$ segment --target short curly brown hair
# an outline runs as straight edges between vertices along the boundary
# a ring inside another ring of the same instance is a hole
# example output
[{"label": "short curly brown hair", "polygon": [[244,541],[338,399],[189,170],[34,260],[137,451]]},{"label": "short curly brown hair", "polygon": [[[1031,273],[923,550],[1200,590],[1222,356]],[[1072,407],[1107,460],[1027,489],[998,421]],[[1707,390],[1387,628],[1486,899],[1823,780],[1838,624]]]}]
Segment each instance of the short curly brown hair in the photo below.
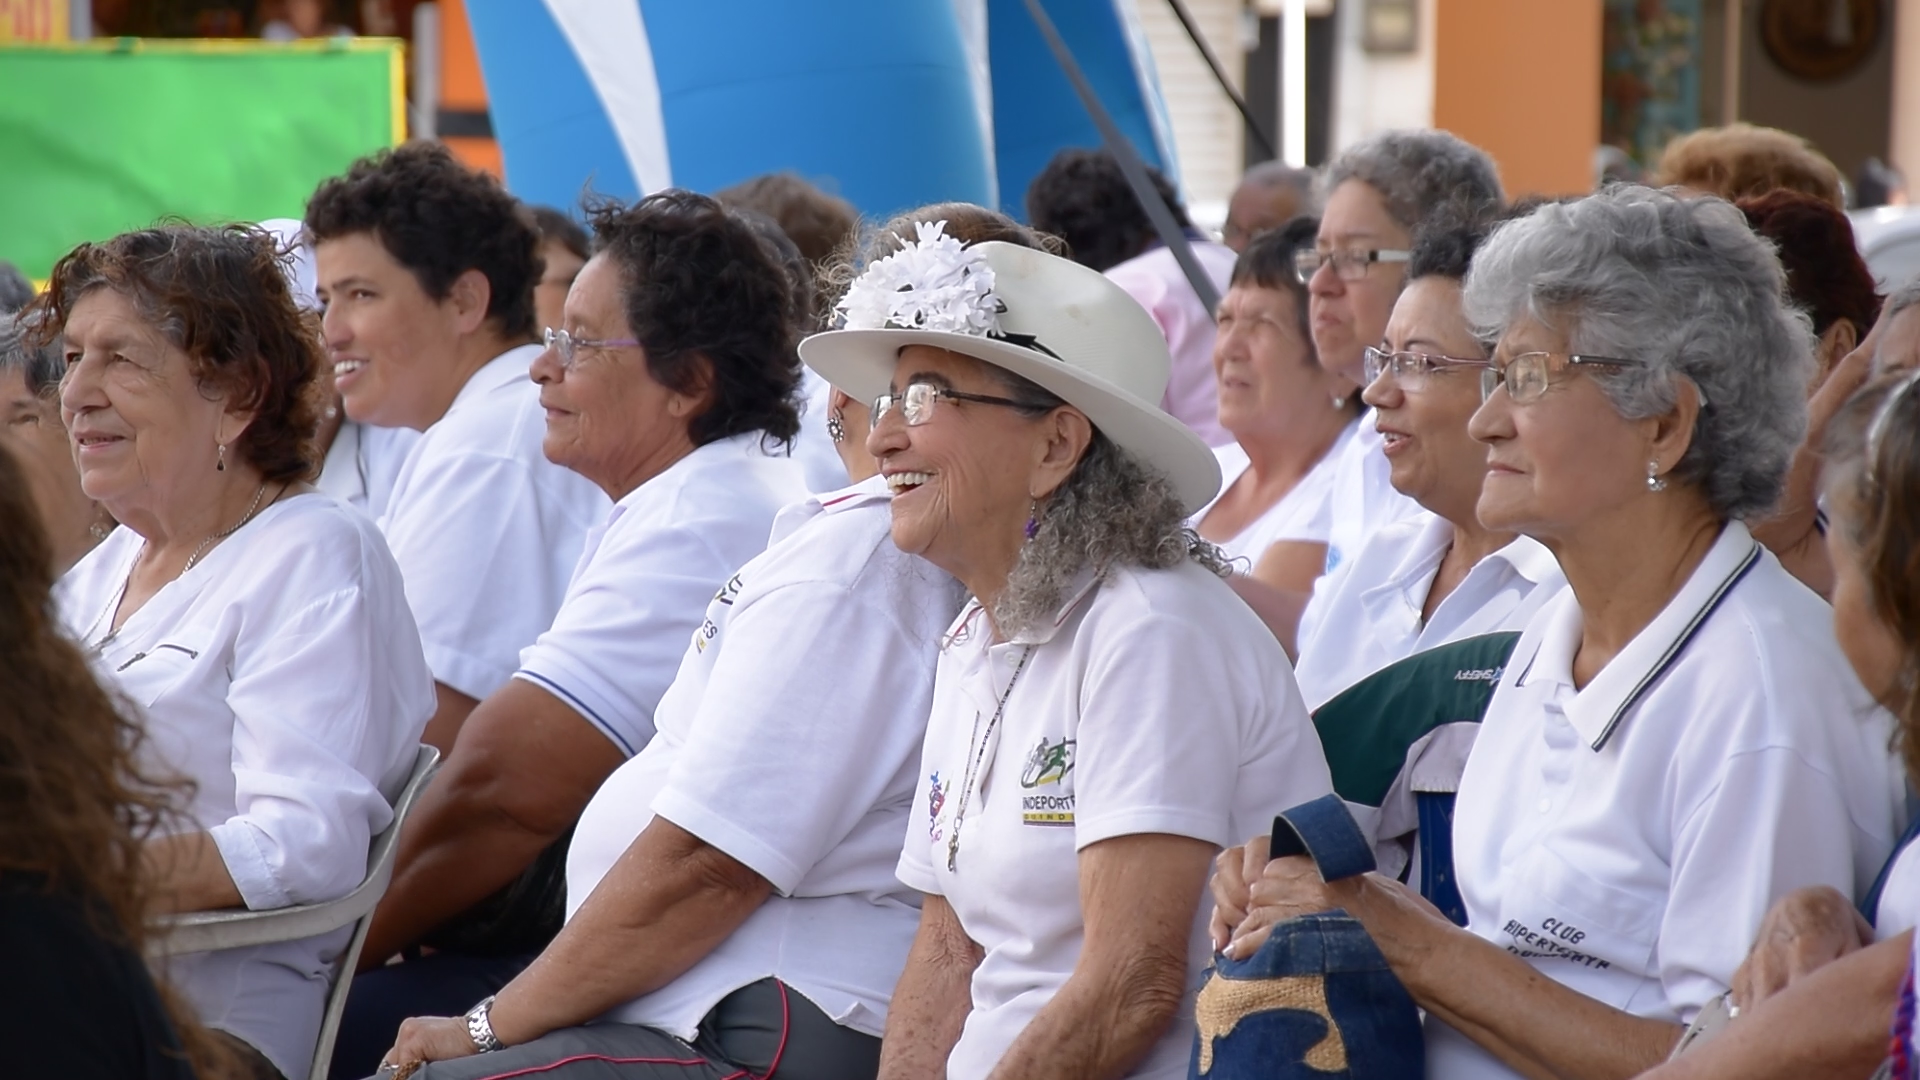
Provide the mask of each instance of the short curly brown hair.
[{"label": "short curly brown hair", "polygon": [[394,259],[408,269],[431,299],[445,300],[459,276],[474,269],[486,276],[490,291],[487,315],[502,336],[512,341],[532,341],[537,334],[534,289],[545,267],[539,255],[540,235],[531,212],[491,176],[460,163],[442,143],[413,142],[357,160],[344,175],[323,181],[309,199],[304,218],[307,233],[316,243],[357,233],[371,233]]},{"label": "short curly brown hair", "polygon": [[1839,170],[1803,137],[1781,130],[1737,122],[1727,126],[1703,129],[1676,137],[1665,147],[1651,182],[1655,187],[1680,186],[1704,192],[1732,201],[1783,189],[1811,194],[1839,210],[1846,209]]},{"label": "short curly brown hair", "polygon": [[108,288],[129,298],[138,313],[187,356],[191,370],[202,389],[229,395],[233,409],[254,412],[254,419],[232,449],[271,483],[306,479],[314,473],[313,443],[317,417],[313,388],[320,365],[318,326],[296,306],[280,264],[283,254],[274,236],[250,224],[212,227],[167,224],[76,247],[53,266],[47,290],[35,301],[31,322],[36,341],[49,341],[63,332],[75,304],[94,291]]}]

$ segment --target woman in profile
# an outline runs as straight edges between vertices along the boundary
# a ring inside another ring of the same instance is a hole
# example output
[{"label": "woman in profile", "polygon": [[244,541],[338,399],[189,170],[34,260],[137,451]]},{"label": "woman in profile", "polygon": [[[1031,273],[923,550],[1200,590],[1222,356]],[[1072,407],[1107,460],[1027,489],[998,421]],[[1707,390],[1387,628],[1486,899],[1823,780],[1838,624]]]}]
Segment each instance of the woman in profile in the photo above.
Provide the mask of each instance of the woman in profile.
[{"label": "woman in profile", "polygon": [[0,1041],[8,1075],[116,1080],[206,1080],[230,1074],[226,1057],[191,1020],[170,1008],[141,959],[148,888],[141,857],[142,846],[168,812],[168,791],[140,772],[135,756],[141,735],[96,682],[79,649],[61,633],[51,597],[53,558],[24,473],[12,454],[0,449],[0,656],[0,822]]}]

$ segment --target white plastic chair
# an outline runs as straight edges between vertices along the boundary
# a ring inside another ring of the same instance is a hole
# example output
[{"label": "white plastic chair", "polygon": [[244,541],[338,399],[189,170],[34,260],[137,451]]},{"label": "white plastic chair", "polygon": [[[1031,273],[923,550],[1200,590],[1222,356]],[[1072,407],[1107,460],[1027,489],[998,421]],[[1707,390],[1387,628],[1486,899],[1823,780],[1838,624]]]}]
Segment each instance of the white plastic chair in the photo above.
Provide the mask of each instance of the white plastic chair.
[{"label": "white plastic chair", "polygon": [[366,877],[351,893],[333,901],[261,911],[227,910],[188,913],[167,917],[156,926],[148,952],[160,956],[228,949],[310,938],[353,923],[355,930],[334,971],[311,1068],[310,1080],[324,1080],[330,1068],[333,1046],[352,977],[370,925],[370,916],[391,881],[399,834],[412,806],[439,763],[440,753],[432,746],[419,745],[412,768],[396,792],[382,792],[393,808],[393,818],[387,828],[371,839]]}]

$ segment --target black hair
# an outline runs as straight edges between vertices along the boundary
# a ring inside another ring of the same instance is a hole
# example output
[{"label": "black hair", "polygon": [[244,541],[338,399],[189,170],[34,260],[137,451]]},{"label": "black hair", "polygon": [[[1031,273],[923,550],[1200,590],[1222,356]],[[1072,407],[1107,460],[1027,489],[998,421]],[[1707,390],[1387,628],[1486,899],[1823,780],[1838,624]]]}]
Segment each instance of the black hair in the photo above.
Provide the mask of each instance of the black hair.
[{"label": "black hair", "polygon": [[557,243],[583,261],[590,257],[590,238],[586,230],[576,221],[560,210],[546,206],[531,206],[529,210],[541,241]]},{"label": "black hair", "polygon": [[362,232],[370,234],[415,277],[425,292],[435,300],[446,299],[459,276],[474,269],[486,276],[491,290],[487,313],[505,339],[531,341],[535,333],[534,289],[542,268],[538,253],[540,237],[531,214],[492,177],[459,163],[445,146],[435,143],[413,142],[357,160],[344,175],[323,181],[309,200],[304,215],[307,232],[316,243]]},{"label": "black hair", "polygon": [[1300,338],[1307,343],[1309,351],[1317,356],[1313,342],[1309,309],[1310,291],[1299,279],[1294,260],[1297,251],[1314,249],[1319,226],[1319,217],[1301,214],[1281,226],[1255,235],[1236,261],[1230,277],[1229,287],[1248,285],[1287,293],[1292,297]]},{"label": "black hair", "polygon": [[[1142,252],[1158,235],[1116,160],[1107,150],[1068,149],[1060,151],[1032,181],[1026,193],[1026,211],[1032,227],[1065,240],[1077,262],[1102,272]],[[1190,227],[1187,213],[1170,181],[1149,165],[1148,176],[1180,227]]]},{"label": "black hair", "polygon": [[801,376],[795,347],[800,318],[793,281],[753,226],[708,196],[672,188],[626,206],[610,200],[592,200],[587,207],[597,256],[606,256],[620,269],[625,313],[654,379],[678,393],[707,393],[708,405],[688,426],[695,446],[755,430],[786,443],[800,430],[795,397]]}]

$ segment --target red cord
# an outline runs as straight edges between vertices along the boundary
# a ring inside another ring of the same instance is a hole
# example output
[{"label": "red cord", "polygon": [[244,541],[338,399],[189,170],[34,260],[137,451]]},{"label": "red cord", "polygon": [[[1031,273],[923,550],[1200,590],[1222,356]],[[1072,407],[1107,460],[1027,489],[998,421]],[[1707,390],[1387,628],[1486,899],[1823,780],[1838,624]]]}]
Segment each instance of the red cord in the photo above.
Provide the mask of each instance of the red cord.
[{"label": "red cord", "polygon": [[[654,1064],[687,1067],[694,1067],[711,1064],[705,1057],[690,1059],[649,1058],[621,1058],[598,1054],[582,1054],[567,1057],[542,1065],[529,1067],[486,1077],[481,1080],[506,1080],[548,1072],[566,1065],[586,1061],[600,1061],[610,1064]],[[743,1069],[724,1076],[719,1080],[770,1080],[778,1068],[790,1035],[790,1004],[787,988],[783,981],[775,980],[782,1003],[782,1031],[773,1059],[764,1075],[756,1077],[749,1070]]]}]

